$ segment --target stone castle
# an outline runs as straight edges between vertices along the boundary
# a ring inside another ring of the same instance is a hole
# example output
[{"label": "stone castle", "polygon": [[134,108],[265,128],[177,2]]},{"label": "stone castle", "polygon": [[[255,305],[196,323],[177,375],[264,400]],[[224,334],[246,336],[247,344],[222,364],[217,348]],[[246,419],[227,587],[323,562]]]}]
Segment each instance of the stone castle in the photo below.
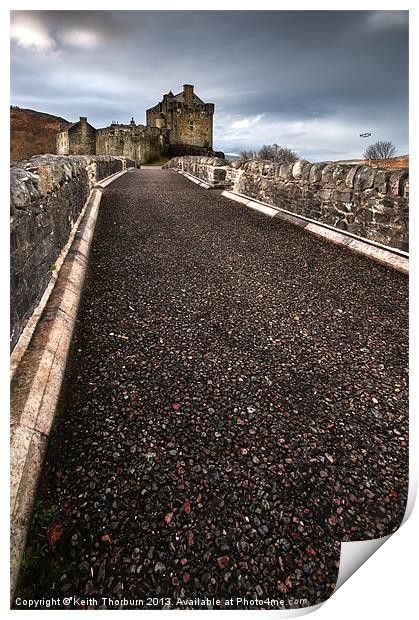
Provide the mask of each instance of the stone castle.
[{"label": "stone castle", "polygon": [[181,155],[215,155],[213,148],[213,126],[214,104],[203,102],[194,91],[194,86],[185,84],[182,91],[175,96],[170,90],[158,104],[146,111],[146,125],[136,124],[133,117],[129,124],[124,124],[114,121],[107,127],[97,129],[87,122],[87,117],[80,117],[79,121],[68,126],[57,134],[57,155],[98,155],[123,156],[141,163],[145,163],[165,157]]}]

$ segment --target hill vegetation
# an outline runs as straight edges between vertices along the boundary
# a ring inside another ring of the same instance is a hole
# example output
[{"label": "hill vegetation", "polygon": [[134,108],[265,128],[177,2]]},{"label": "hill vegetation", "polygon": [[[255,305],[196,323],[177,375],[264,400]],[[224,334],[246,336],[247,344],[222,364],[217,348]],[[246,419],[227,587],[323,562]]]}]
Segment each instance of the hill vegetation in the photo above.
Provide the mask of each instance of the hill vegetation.
[{"label": "hill vegetation", "polygon": [[10,156],[12,161],[20,160],[29,158],[34,155],[50,153],[55,155],[56,151],[56,136],[58,132],[66,127],[70,123],[66,119],[45,113],[29,109],[24,109],[11,105],[10,112],[11,138],[10,141]]}]

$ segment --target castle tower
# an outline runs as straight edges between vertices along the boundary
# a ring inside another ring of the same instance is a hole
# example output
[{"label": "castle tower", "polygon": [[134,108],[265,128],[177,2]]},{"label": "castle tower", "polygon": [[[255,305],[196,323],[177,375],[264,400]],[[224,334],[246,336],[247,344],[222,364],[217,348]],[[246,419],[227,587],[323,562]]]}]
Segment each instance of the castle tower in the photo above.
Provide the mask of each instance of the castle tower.
[{"label": "castle tower", "polygon": [[170,90],[158,104],[146,111],[147,126],[161,128],[165,127],[170,129],[170,141],[173,153],[185,154],[212,150],[213,142],[213,126],[214,104],[202,101],[194,91],[194,86],[190,84],[184,84],[183,91],[175,95]]},{"label": "castle tower", "polygon": [[194,89],[194,85],[185,84],[183,87],[183,91],[185,102],[186,104],[191,105],[193,104]]}]

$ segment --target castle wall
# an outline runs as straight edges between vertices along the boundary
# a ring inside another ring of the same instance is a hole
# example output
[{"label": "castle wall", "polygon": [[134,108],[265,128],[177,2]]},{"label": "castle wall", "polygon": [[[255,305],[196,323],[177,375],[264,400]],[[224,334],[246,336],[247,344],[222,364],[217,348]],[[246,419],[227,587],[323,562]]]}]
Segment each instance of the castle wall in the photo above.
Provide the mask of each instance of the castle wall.
[{"label": "castle wall", "polygon": [[194,157],[179,157],[169,161],[167,167],[185,171],[214,185],[228,187],[237,193],[365,238],[404,251],[408,251],[409,170],[390,171],[351,164],[325,163],[311,163],[304,161],[276,163],[268,161],[223,161],[216,158]]},{"label": "castle wall", "polygon": [[109,128],[105,128],[97,130],[96,144],[96,153],[113,156],[120,155],[135,160],[141,164],[160,159],[160,157],[168,152],[169,142],[169,130],[165,129],[161,130],[155,127],[136,127],[132,129],[124,129],[115,125]]},{"label": "castle wall", "polygon": [[139,133],[134,134],[129,130],[124,130],[116,125],[110,127],[97,130],[96,139],[96,152],[98,155],[123,156],[135,160],[139,160],[139,154],[138,150],[139,144]]},{"label": "castle wall", "polygon": [[139,163],[145,163],[158,160],[163,156],[168,154],[170,142],[169,141],[170,131],[167,129],[159,129],[155,127],[147,127],[141,132],[140,139],[140,156]]},{"label": "castle wall", "polygon": [[96,135],[96,129],[85,120],[81,119],[79,123],[74,126],[68,131],[69,141],[69,154],[76,155],[95,155]]},{"label": "castle wall", "polygon": [[156,127],[157,125],[157,118],[160,113],[162,109],[161,103],[160,103],[155,106],[147,110],[146,111],[146,123],[148,127]]}]

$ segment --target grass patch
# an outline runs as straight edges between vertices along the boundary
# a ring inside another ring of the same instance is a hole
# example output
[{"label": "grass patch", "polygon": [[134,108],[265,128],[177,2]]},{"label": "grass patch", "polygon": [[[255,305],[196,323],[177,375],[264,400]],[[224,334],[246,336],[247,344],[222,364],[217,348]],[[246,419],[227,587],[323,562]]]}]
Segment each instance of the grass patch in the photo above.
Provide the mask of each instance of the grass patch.
[{"label": "grass patch", "polygon": [[152,161],[145,164],[143,165],[152,166],[161,166],[167,163],[170,159],[171,158],[163,158],[161,159]]},{"label": "grass patch", "polygon": [[60,509],[58,505],[45,506],[41,501],[37,501],[34,507],[31,525],[31,530],[35,531],[48,526],[60,513]]},{"label": "grass patch", "polygon": [[60,514],[60,509],[58,505],[46,505],[41,501],[37,501],[34,506],[28,538],[29,542],[22,556],[19,575],[17,580],[16,591],[18,593],[26,592],[27,585],[30,580],[31,576],[34,572],[38,571],[47,557],[50,551],[44,533],[48,527]]}]

